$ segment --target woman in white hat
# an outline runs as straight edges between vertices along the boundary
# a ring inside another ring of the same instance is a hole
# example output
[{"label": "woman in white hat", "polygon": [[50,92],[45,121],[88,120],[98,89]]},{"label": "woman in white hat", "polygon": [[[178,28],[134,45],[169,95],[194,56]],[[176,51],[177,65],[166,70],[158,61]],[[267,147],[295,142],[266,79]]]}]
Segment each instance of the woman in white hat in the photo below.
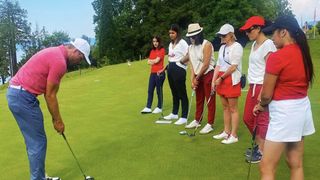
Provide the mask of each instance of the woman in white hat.
[{"label": "woman in white hat", "polygon": [[208,113],[208,122],[200,132],[201,134],[205,134],[210,133],[213,129],[212,124],[213,126],[215,115],[215,94],[211,94],[211,83],[213,75],[214,70],[214,66],[213,47],[210,41],[204,39],[203,34],[203,28],[197,23],[188,25],[188,33],[185,35],[190,38],[191,44],[188,49],[188,57],[191,63],[191,81],[192,87],[196,93],[196,108],[195,119],[191,123],[186,126],[186,128],[194,128],[201,125],[202,117],[204,109],[204,105],[205,99],[207,99]]},{"label": "woman in white hat", "polygon": [[219,54],[217,64],[212,81],[212,89],[216,91],[220,96],[223,107],[224,119],[224,128],[223,132],[217,135],[213,136],[214,139],[223,139],[222,142],[224,144],[230,144],[238,142],[237,132],[239,124],[238,98],[241,94],[240,80],[241,74],[241,64],[243,53],[243,48],[236,40],[233,26],[229,24],[226,24],[222,26],[217,34],[219,35],[223,44],[219,50]]}]

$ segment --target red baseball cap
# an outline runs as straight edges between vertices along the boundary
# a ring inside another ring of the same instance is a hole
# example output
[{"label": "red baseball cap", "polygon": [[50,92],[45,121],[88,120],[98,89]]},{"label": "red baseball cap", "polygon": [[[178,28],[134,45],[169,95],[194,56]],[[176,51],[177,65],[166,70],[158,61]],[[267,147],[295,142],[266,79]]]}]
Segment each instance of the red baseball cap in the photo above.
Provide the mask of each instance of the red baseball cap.
[{"label": "red baseball cap", "polygon": [[265,21],[263,17],[259,16],[253,16],[249,18],[246,22],[240,29],[240,31],[244,31],[250,28],[255,25],[262,26],[266,25],[265,24]]}]

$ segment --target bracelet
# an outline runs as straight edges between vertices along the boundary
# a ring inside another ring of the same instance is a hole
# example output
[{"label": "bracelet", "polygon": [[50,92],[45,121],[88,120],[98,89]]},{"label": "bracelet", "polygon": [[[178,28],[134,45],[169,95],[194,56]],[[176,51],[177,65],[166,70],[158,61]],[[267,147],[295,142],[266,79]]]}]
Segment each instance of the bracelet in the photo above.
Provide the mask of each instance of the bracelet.
[{"label": "bracelet", "polygon": [[259,105],[264,108],[268,106],[268,104],[263,105],[263,103],[262,105],[260,100]]}]

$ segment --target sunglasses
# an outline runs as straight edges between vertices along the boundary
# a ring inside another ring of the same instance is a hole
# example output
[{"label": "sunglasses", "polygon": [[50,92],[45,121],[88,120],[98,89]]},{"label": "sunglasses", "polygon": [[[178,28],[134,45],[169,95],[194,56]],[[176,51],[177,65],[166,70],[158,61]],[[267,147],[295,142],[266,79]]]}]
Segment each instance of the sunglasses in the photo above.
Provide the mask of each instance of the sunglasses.
[{"label": "sunglasses", "polygon": [[228,35],[226,34],[224,35],[219,35],[220,38],[224,38]]},{"label": "sunglasses", "polygon": [[256,30],[256,27],[252,27],[244,31],[247,33],[251,33],[255,28]]}]

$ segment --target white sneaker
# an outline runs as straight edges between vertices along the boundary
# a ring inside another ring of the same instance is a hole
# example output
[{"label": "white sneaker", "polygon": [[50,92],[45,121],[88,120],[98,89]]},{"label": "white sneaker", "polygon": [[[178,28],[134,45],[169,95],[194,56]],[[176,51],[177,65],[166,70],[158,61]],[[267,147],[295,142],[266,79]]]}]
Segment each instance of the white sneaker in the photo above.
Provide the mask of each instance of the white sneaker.
[{"label": "white sneaker", "polygon": [[178,115],[176,115],[171,113],[163,118],[166,120],[178,119]]},{"label": "white sneaker", "polygon": [[228,138],[229,135],[224,131],[223,132],[217,135],[214,135],[213,138],[216,139],[224,139]]},{"label": "white sneaker", "polygon": [[151,113],[152,111],[150,108],[146,107],[141,111],[142,114]]},{"label": "white sneaker", "polygon": [[46,174],[45,177],[46,180],[61,180],[61,178],[57,177],[51,177]]},{"label": "white sneaker", "polygon": [[199,133],[202,134],[207,134],[211,132],[212,131],[213,131],[212,125],[210,124],[206,124],[204,128],[201,129]]},{"label": "white sneaker", "polygon": [[200,124],[199,123],[197,120],[193,120],[192,122],[185,126],[185,128],[190,129],[197,127],[200,127],[202,125]]},{"label": "white sneaker", "polygon": [[238,142],[238,138],[231,135],[230,134],[229,138],[222,140],[221,143],[226,144],[230,144]]},{"label": "white sneaker", "polygon": [[178,125],[186,124],[187,123],[187,119],[185,118],[179,118],[179,120],[178,120],[173,124]]},{"label": "white sneaker", "polygon": [[153,114],[157,114],[162,112],[162,109],[161,109],[157,107],[152,111]]}]

